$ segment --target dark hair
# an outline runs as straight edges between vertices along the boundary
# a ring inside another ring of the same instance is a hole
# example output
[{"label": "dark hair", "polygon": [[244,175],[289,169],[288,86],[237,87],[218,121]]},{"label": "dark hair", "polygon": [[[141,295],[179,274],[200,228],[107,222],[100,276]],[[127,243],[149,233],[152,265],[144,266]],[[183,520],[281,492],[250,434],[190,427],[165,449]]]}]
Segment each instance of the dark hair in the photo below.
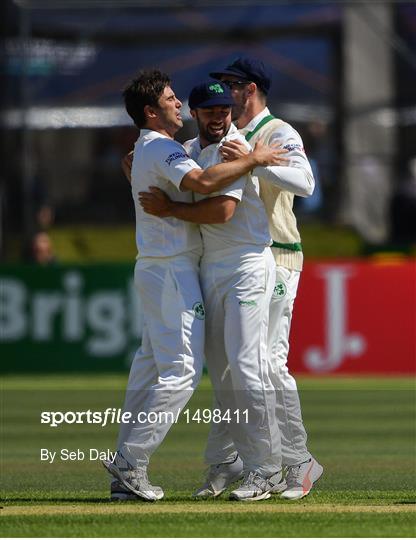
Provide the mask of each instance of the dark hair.
[{"label": "dark hair", "polygon": [[168,75],[158,70],[141,71],[136,78],[131,81],[126,87],[123,92],[126,110],[138,128],[143,128],[146,122],[144,111],[144,107],[148,105],[154,107],[158,107],[158,101],[166,86],[169,86],[171,82]]},{"label": "dark hair", "polygon": [[267,95],[262,88],[259,87],[256,82],[257,90],[257,91],[259,95],[260,100],[264,103],[268,102],[267,101]]}]

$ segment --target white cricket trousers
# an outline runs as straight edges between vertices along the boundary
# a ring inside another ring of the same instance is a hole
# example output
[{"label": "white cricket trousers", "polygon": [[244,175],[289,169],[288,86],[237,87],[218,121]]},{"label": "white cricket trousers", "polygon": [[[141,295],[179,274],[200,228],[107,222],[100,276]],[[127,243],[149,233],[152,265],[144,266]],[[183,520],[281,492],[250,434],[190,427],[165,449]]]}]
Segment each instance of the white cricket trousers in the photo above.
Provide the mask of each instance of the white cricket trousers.
[{"label": "white cricket trousers", "polygon": [[124,406],[124,412],[131,412],[134,423],[121,425],[118,443],[118,448],[126,460],[134,467],[146,467],[152,454],[159,446],[191,396],[199,381],[202,373],[204,353],[204,310],[198,276],[200,253],[192,253],[164,258],[142,258],[137,261],[135,269],[135,284],[140,295],[144,316],[144,323],[142,344],[136,354],[131,367]]},{"label": "white cricket trousers", "polygon": [[283,462],[285,466],[295,465],[308,460],[311,456],[307,449],[307,435],[303,423],[299,396],[295,379],[289,372],[287,365],[289,350],[289,339],[294,303],[296,296],[300,275],[300,271],[290,270],[281,266],[276,266],[276,283],[270,306],[270,315],[268,341],[268,353],[271,379],[276,392],[276,414],[281,434]]},{"label": "white cricket trousers", "polygon": [[[277,266],[276,271],[276,281],[270,304],[268,338],[268,349],[269,375],[275,391],[276,401],[275,415],[277,420],[281,438],[282,464],[286,466],[298,464],[308,460],[311,456],[307,448],[307,435],[303,423],[300,402],[295,379],[289,372],[287,365],[289,349],[289,336],[294,303],[296,296],[300,276],[300,272]],[[233,436],[225,423],[212,423],[205,453],[205,461],[209,464],[216,464],[226,462],[233,458],[237,448],[233,441]]]},{"label": "white cricket trousers", "polygon": [[224,422],[241,457],[246,471],[256,471],[265,476],[269,476],[281,469],[281,458],[280,437],[275,414],[276,403],[274,390],[268,374],[267,359],[267,334],[269,307],[275,280],[275,265],[270,249],[255,245],[235,248],[211,254],[204,254],[201,263],[201,281],[207,314],[206,327],[206,362],[213,385],[218,406],[223,415],[229,415],[229,421]]}]

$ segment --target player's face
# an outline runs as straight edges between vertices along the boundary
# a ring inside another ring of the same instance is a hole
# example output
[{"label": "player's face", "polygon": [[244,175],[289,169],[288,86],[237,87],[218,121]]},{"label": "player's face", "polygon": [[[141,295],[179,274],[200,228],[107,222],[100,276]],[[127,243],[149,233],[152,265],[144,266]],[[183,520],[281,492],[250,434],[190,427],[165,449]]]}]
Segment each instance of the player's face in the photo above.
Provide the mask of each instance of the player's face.
[{"label": "player's face", "polygon": [[183,125],[183,123],[180,111],[182,104],[176,97],[172,89],[168,86],[167,86],[158,101],[158,109],[157,107],[158,120],[166,131],[176,133]]},{"label": "player's face", "polygon": [[202,143],[209,144],[218,142],[226,135],[230,128],[231,122],[231,106],[214,106],[207,108],[198,108],[194,111],[191,111],[193,116],[197,121],[200,139]]},{"label": "player's face", "polygon": [[244,113],[246,109],[248,96],[247,87],[250,83],[249,81],[243,81],[237,77],[229,75],[223,75],[220,80],[225,83],[230,87],[232,96],[234,100],[234,104],[232,108],[232,120],[234,121],[238,120],[240,116]]}]

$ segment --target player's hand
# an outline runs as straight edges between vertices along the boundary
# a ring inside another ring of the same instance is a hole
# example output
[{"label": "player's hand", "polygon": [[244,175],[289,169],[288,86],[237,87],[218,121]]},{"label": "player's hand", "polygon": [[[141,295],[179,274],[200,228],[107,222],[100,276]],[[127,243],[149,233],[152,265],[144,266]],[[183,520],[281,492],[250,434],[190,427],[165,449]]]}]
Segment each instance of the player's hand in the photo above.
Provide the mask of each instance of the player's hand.
[{"label": "player's hand", "polygon": [[289,159],[283,156],[288,153],[288,150],[282,147],[280,143],[276,142],[268,146],[261,142],[257,142],[253,150],[252,154],[255,158],[258,166],[279,165],[283,166],[288,164]]},{"label": "player's hand", "polygon": [[121,162],[121,166],[124,174],[129,182],[131,183],[131,171],[133,159],[133,155],[134,151],[132,150],[122,158]]},{"label": "player's hand", "polygon": [[164,191],[158,188],[151,186],[149,188],[150,192],[139,192],[139,202],[143,208],[146,213],[159,217],[169,217],[173,214],[171,213],[172,205],[172,201]]},{"label": "player's hand", "polygon": [[231,141],[227,141],[223,143],[219,149],[219,151],[222,156],[224,162],[228,162],[233,161],[246,155],[251,152],[245,145],[242,141],[236,140]]}]

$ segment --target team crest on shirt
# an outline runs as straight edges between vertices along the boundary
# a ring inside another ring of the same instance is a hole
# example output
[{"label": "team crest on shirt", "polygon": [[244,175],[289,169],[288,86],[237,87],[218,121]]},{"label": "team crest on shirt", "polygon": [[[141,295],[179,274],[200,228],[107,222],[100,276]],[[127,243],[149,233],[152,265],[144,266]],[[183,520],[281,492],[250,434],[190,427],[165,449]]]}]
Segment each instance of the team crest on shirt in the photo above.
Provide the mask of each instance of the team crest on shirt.
[{"label": "team crest on shirt", "polygon": [[283,298],[286,294],[287,291],[286,286],[283,282],[279,281],[277,282],[276,282],[273,293],[273,297],[276,298]]},{"label": "team crest on shirt", "polygon": [[203,306],[202,302],[196,302],[193,307],[194,315],[195,313],[196,318],[200,320],[204,320],[205,318],[205,313],[204,304]]}]

